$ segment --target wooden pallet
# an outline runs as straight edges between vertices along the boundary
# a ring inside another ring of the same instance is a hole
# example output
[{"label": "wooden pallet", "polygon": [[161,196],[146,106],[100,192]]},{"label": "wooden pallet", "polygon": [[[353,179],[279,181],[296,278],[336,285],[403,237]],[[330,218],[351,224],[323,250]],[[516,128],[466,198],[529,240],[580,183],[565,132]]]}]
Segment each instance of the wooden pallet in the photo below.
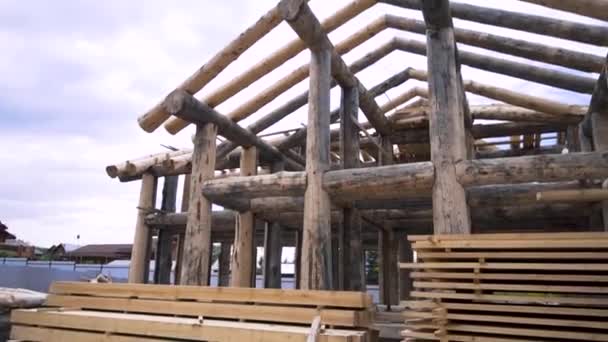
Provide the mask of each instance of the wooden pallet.
[{"label": "wooden pallet", "polygon": [[498,234],[423,236],[413,236],[409,237],[418,260],[414,263],[402,263],[399,267],[412,270],[411,275],[414,280],[411,296],[414,300],[403,302],[408,309],[403,313],[407,328],[402,334],[409,341],[502,341],[506,342],[589,341],[608,341],[608,233],[548,233],[544,234]]},{"label": "wooden pallet", "polygon": [[[45,309],[14,310],[11,319],[13,326],[11,337],[15,339],[34,341],[64,341],[70,339],[89,341],[158,341],[165,340],[230,341],[240,340],[247,341],[306,341],[311,332],[311,324],[316,318],[321,326],[318,341],[367,341],[372,339],[370,332],[372,307],[371,297],[360,292],[309,291],[287,290],[127,284],[99,284],[64,282],[57,282],[52,285]],[[108,339],[103,336],[113,336]]]}]

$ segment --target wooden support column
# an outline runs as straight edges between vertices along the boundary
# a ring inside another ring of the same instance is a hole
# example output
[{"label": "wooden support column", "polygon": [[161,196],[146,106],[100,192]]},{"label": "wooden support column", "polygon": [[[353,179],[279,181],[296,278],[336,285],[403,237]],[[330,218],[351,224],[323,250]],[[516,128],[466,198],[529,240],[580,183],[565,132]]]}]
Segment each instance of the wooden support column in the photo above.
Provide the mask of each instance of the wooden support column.
[{"label": "wooden support column", "polygon": [[[282,227],[280,223],[276,222],[267,222],[265,227],[264,246],[264,267],[263,271],[264,279],[264,288],[282,288],[282,283],[281,265],[282,263],[282,252],[283,246],[281,242]],[[279,172],[284,170],[284,163],[278,162],[272,164],[271,171],[273,173]]]},{"label": "wooden support column", "polygon": [[[183,232],[178,235],[177,248],[176,262],[174,278],[174,284],[180,284],[182,266],[184,250],[185,242],[185,233]],[[186,174],[184,178],[181,202],[181,213],[186,213],[187,216],[189,202],[190,192],[191,178],[191,174]]]},{"label": "wooden support column", "polygon": [[294,255],[295,253],[294,260],[294,281],[295,279],[294,288],[296,289],[300,289],[301,277],[302,253],[303,232],[300,229],[295,232],[295,248]]},{"label": "wooden support column", "polygon": [[[254,215],[252,211],[238,212],[236,221],[234,246],[232,254],[231,267],[232,272],[231,281],[231,286],[236,287],[254,287],[252,280],[256,270],[255,265],[254,227],[255,221]],[[255,175],[257,170],[257,151],[255,147],[244,148],[241,155],[240,168],[241,175],[246,177]]]},{"label": "wooden support column", "polygon": [[[590,142],[593,151],[604,152],[608,151],[608,62],[608,55],[607,57],[603,69],[596,84],[584,122],[582,124],[582,138],[588,143],[587,148]],[[604,228],[608,232],[608,201],[602,201],[603,224]]]},{"label": "wooden support column", "polygon": [[157,179],[154,175],[146,173],[142,177],[142,183],[140,193],[139,203],[137,208],[138,212],[137,217],[129,271],[128,283],[144,283],[147,278],[146,271],[149,268],[145,265],[150,263],[148,259],[150,247],[149,241],[151,236],[150,229],[145,222],[145,217],[154,209],[156,194]]},{"label": "wooden support column", "polygon": [[231,244],[227,242],[222,242],[220,247],[219,262],[218,282],[218,286],[222,286],[224,287],[229,285],[230,277],[230,262],[231,248]]},{"label": "wooden support column", "polygon": [[206,285],[210,279],[209,266],[210,262],[209,253],[212,248],[211,237],[211,202],[202,195],[202,183],[214,177],[216,147],[217,127],[213,124],[199,124],[196,129],[196,133],[193,141],[194,147],[192,158],[192,171],[188,209],[188,217],[185,236],[183,261],[180,280],[181,285]]},{"label": "wooden support column", "polygon": [[435,234],[460,234],[471,233],[471,221],[464,188],[457,180],[454,164],[459,161],[467,159],[467,151],[465,121],[466,98],[463,97],[462,82],[459,71],[458,58],[448,0],[435,0],[431,1],[421,1],[427,30],[427,41],[428,79],[431,107],[429,122],[429,131],[431,147],[431,157],[435,170],[435,183],[433,187],[433,221]]},{"label": "wooden support column", "polygon": [[333,290],[332,272],[331,224],[330,219],[331,211],[329,194],[323,188],[323,174],[330,169],[329,155],[330,149],[330,92],[331,70],[331,55],[329,46],[311,48],[310,79],[310,89],[306,154],[306,167],[307,183],[305,193],[303,228],[303,235],[300,288],[304,290]]},{"label": "wooden support column", "polygon": [[[157,284],[170,284],[171,280],[171,273],[172,263],[174,234],[169,229],[159,229],[158,234],[156,251],[154,281]],[[169,176],[164,179],[162,196],[161,209],[164,213],[174,213],[176,209],[177,189],[179,178],[178,176]]]},{"label": "wooden support column", "polygon": [[[361,219],[359,211],[352,206],[348,206],[342,209],[343,217],[339,240],[339,254],[338,259],[339,267],[338,271],[340,280],[339,288],[345,290],[361,291],[363,289],[362,282],[364,270],[361,231]],[[340,147],[341,167],[344,169],[356,168],[360,167],[359,152],[359,130],[355,121],[358,117],[359,102],[357,89],[352,88],[342,88],[342,93],[340,113]]]},{"label": "wooden support column", "polygon": [[[410,292],[412,289],[412,280],[410,274],[410,270],[404,269],[399,269],[399,300],[408,300],[410,297]],[[411,247],[411,243],[407,239],[407,235],[403,234],[398,238],[399,260],[400,263],[409,263],[413,262],[413,252]]]},{"label": "wooden support column", "polygon": [[[383,228],[378,233],[378,246],[379,278],[380,303],[385,304],[390,311],[390,305],[396,305],[399,303],[398,292],[399,288],[398,281],[398,277],[399,271],[397,259],[397,249],[396,238],[394,234],[392,225],[388,221],[384,221]],[[381,149],[378,153],[380,165],[394,165],[393,145],[388,137],[381,137]]]}]

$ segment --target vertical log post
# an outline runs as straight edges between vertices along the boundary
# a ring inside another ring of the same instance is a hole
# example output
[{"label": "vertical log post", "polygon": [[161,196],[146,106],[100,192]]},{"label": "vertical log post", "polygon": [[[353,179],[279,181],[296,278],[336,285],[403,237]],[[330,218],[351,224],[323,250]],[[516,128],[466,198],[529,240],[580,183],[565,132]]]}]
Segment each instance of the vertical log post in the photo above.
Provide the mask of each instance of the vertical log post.
[{"label": "vertical log post", "polygon": [[137,208],[138,213],[136,222],[135,233],[132,250],[128,279],[129,283],[144,283],[147,278],[146,270],[149,268],[145,264],[149,264],[150,236],[151,238],[150,228],[145,223],[145,217],[154,209],[156,196],[157,179],[154,175],[146,173],[142,176],[142,180],[138,207]]},{"label": "vertical log post", "polygon": [[[184,247],[185,233],[178,234],[177,249],[176,262],[174,278],[174,284],[180,284],[183,257],[184,251]],[[181,203],[181,212],[184,213],[188,212],[191,179],[191,174],[186,174],[184,178],[183,189]]]},{"label": "vertical log post", "polygon": [[296,289],[300,289],[301,275],[302,246],[303,238],[303,234],[301,230],[297,230],[299,231],[295,231],[295,248],[294,255],[295,253],[294,260],[294,278],[295,282],[294,287]]},{"label": "vertical log post", "polygon": [[[252,280],[255,275],[256,267],[254,239],[254,229],[255,219],[252,211],[237,213],[234,247],[232,252],[231,267],[232,272],[231,279],[231,286],[236,287],[252,287]],[[241,176],[251,176],[256,174],[257,166],[257,149],[254,147],[243,148],[240,163],[240,168]]]},{"label": "vertical log post", "polygon": [[467,159],[468,153],[466,138],[465,123],[466,99],[463,94],[452,21],[450,13],[449,0],[421,0],[426,26],[427,43],[428,81],[431,106],[429,130],[431,149],[431,159],[435,168],[435,182],[433,188],[433,222],[435,234],[460,234],[471,233],[471,221],[464,188],[457,181],[454,164],[459,161]]},{"label": "vertical log post", "polygon": [[[263,271],[264,279],[264,288],[281,288],[282,274],[281,275],[282,251],[283,247],[281,243],[281,225],[277,222],[268,222],[265,227],[264,252],[264,267]],[[280,162],[276,162],[271,167],[271,172],[273,173],[285,170],[284,169],[284,163]]]},{"label": "vertical log post", "polygon": [[202,183],[214,177],[216,154],[216,148],[217,126],[210,124],[197,125],[192,156],[192,169],[188,210],[188,216],[185,236],[180,285],[206,285],[209,280],[209,265],[211,261],[209,257],[212,248],[211,237],[211,211],[212,203],[202,195]]},{"label": "vertical log post", "polygon": [[[390,310],[391,305],[398,305],[398,281],[397,276],[399,271],[398,267],[396,241],[393,231],[392,225],[386,220],[383,224],[384,229],[380,230],[378,235],[379,278],[380,303],[387,305],[387,310]],[[380,165],[390,165],[394,164],[393,146],[388,137],[381,137],[381,149],[378,153]]]},{"label": "vertical log post", "polygon": [[231,244],[227,242],[222,242],[221,244],[219,258],[218,286],[222,286],[224,287],[229,285],[230,275],[230,262]]},{"label": "vertical log post", "polygon": [[[172,257],[174,236],[168,229],[160,229],[158,234],[155,263],[155,284],[170,284],[171,280]],[[164,180],[162,195],[161,210],[165,213],[174,213],[176,210],[177,188],[179,179],[179,176],[167,176]]]},{"label": "vertical log post", "polygon": [[331,71],[331,54],[328,46],[319,46],[311,48],[310,81],[308,123],[306,150],[306,164],[307,184],[305,192],[301,270],[300,288],[304,290],[329,290],[333,288],[332,279],[332,260],[330,210],[330,200],[329,195],[322,187],[323,174],[330,168],[329,156],[330,148],[330,93]]},{"label": "vertical log post", "polygon": [[[342,209],[343,219],[340,239],[339,258],[339,264],[341,268],[339,270],[341,282],[340,288],[345,290],[362,291],[363,287],[362,281],[364,272],[360,214],[356,208],[350,207],[346,207]],[[340,112],[340,149],[341,165],[342,169],[356,168],[360,167],[359,152],[359,128],[354,120],[358,117],[359,100],[357,88],[352,87],[350,88],[342,88],[342,92]]]},{"label": "vertical log post", "polygon": [[[410,297],[410,293],[412,289],[412,280],[410,274],[410,270],[400,269],[399,272],[399,300],[408,300]],[[399,256],[399,263],[409,263],[413,262],[413,252],[411,247],[411,243],[407,239],[407,234],[402,234],[398,240]]]}]

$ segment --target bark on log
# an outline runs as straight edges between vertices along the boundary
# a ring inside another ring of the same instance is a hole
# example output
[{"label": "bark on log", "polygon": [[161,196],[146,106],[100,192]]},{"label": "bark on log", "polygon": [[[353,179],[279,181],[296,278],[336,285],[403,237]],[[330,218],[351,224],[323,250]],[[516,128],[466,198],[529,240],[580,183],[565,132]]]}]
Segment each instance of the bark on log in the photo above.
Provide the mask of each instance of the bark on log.
[{"label": "bark on log", "polygon": [[[459,19],[476,22],[493,26],[497,26],[559,38],[595,45],[608,46],[608,28],[600,25],[592,25],[522,13],[478,6],[457,2],[453,2],[450,7],[452,16]],[[419,0],[379,0],[381,2],[408,9],[420,10],[422,7]]]},{"label": "bark on log", "polygon": [[[460,50],[458,54],[460,63],[475,68],[491,72],[509,76],[562,89],[568,90],[581,93],[592,94],[595,82],[591,77],[579,76],[564,72],[522,63],[484,55],[466,51]],[[426,55],[426,48],[425,44],[419,41],[401,38],[394,38],[397,49],[404,51],[421,55]]]},{"label": "bark on log", "polygon": [[502,158],[522,156],[542,155],[553,154],[560,154],[563,150],[565,146],[559,145],[554,145],[552,146],[546,146],[539,148],[527,150],[525,149],[513,149],[490,151],[476,151],[476,159],[485,159]]},{"label": "bark on log", "polygon": [[218,263],[219,267],[218,274],[218,286],[223,286],[225,287],[229,285],[230,279],[230,268],[231,248],[231,244],[228,242],[222,242],[220,246],[219,262]]},{"label": "bark on log", "polygon": [[608,189],[575,189],[573,190],[557,190],[537,192],[536,194],[536,198],[538,202],[550,203],[555,202],[596,202],[608,200]]},{"label": "bark on log", "polygon": [[153,175],[143,174],[138,207],[137,208],[138,211],[130,263],[128,279],[129,283],[144,283],[147,278],[146,272],[149,261],[148,258],[150,247],[150,240],[151,234],[149,226],[145,222],[146,215],[154,209],[156,193],[157,178]]},{"label": "bark on log", "polygon": [[539,5],[558,10],[565,11],[593,18],[604,21],[608,21],[608,1],[604,0],[528,0],[522,0],[527,2]]},{"label": "bark on log", "polygon": [[381,133],[388,135],[390,132],[390,126],[385,116],[379,112],[379,108],[373,97],[365,87],[361,84],[338,54],[318,21],[307,4],[300,0],[285,0],[278,6],[284,18],[298,35],[308,46],[314,52],[326,49],[329,51],[331,58],[331,74],[340,86],[345,87],[358,87],[359,95],[359,105],[365,115],[376,130]]},{"label": "bark on log", "polygon": [[[299,39],[295,39],[235,78],[231,79],[231,81],[207,96],[202,100],[211,107],[215,107],[222,103],[226,100],[252,84],[304,50],[307,46]],[[346,6],[326,19],[322,22],[322,27],[325,32],[329,33],[372,6],[377,2],[374,0],[354,0]],[[175,134],[188,125],[187,122],[175,119],[167,122],[165,127],[170,133]]]},{"label": "bark on log", "polygon": [[182,263],[182,272],[180,278],[180,285],[206,285],[210,277],[209,270],[210,261],[209,254],[212,247],[211,240],[211,229],[212,217],[211,202],[205,198],[200,190],[204,181],[214,176],[217,128],[214,124],[197,125],[196,133],[193,140],[194,146],[192,165],[191,187],[189,202],[188,219],[185,236],[184,253]]},{"label": "bark on log", "polygon": [[265,229],[264,244],[264,267],[263,271],[264,281],[264,288],[281,288],[282,274],[281,264],[282,250],[283,247],[281,239],[281,224],[277,222],[268,222]]},{"label": "bark on log", "polygon": [[[489,33],[459,28],[454,28],[455,37],[457,42],[515,56],[521,57],[545,63],[553,64],[586,72],[600,72],[603,64],[603,60],[601,56],[581,52],[562,48],[557,48],[552,46],[509,37],[505,37]],[[425,34],[425,27],[424,22],[410,18],[400,17],[388,14],[386,17],[386,27],[422,34]]]},{"label": "bark on log", "polygon": [[431,150],[431,160],[435,169],[433,189],[433,224],[435,234],[465,234],[471,232],[471,222],[464,187],[458,182],[454,164],[467,159],[465,119],[465,112],[468,107],[464,94],[456,45],[448,0],[422,1],[422,9],[427,29],[428,65],[429,75],[428,79],[431,111],[429,119],[429,131]]},{"label": "bark on log", "polygon": [[[276,6],[259,19],[254,25],[250,27],[224,48],[185,81],[176,89],[180,89],[192,94],[196,93],[212,80],[229,65],[256,42],[281,23],[282,19]],[[161,104],[159,104],[137,119],[141,128],[148,132],[152,132],[162,124],[165,120],[169,118],[170,114],[165,111]]]},{"label": "bark on log", "polygon": [[[231,287],[254,287],[252,280],[255,274],[255,252],[253,244],[254,232],[254,214],[252,211],[238,212],[235,228],[235,237],[232,254],[231,263]],[[257,152],[254,146],[243,150],[240,166],[241,177],[249,177],[255,175],[257,168]]]},{"label": "bark on log", "polygon": [[494,105],[471,106],[471,113],[475,119],[500,120],[522,122],[556,123],[571,124],[578,124],[583,118],[583,116],[579,114],[562,114],[558,115],[525,109],[520,107],[500,104],[492,104]]}]

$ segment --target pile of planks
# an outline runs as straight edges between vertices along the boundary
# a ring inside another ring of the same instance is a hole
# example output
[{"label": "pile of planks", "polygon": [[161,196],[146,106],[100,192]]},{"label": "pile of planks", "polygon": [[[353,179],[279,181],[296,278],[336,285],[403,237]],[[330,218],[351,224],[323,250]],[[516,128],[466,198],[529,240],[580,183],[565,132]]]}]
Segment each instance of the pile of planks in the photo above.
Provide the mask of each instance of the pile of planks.
[{"label": "pile of planks", "polygon": [[415,263],[400,263],[401,268],[410,269],[413,280],[412,300],[404,302],[408,309],[404,312],[407,330],[401,332],[407,341],[464,341],[468,342],[547,341],[608,341],[608,233],[543,233],[539,234],[493,234],[414,236],[409,237],[417,259]]},{"label": "pile of planks", "polygon": [[151,341],[185,340],[200,341],[300,341],[362,342],[374,340],[369,329],[371,322],[372,304],[370,296],[360,292],[305,291],[291,290],[127,284],[100,284],[65,282],[53,283],[45,308],[13,311],[11,318],[12,327],[11,338],[30,341]]}]

